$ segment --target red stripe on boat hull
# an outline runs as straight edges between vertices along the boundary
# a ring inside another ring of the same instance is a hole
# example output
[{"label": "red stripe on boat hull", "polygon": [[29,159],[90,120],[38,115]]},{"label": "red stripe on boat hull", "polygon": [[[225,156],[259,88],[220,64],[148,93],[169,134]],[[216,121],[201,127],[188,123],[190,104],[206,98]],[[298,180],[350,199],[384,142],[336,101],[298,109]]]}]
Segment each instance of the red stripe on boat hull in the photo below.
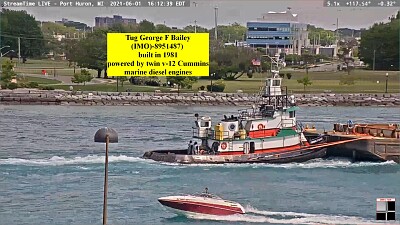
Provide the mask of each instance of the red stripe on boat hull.
[{"label": "red stripe on boat hull", "polygon": [[236,207],[232,207],[221,205],[211,204],[199,202],[177,201],[159,200],[160,203],[165,206],[184,211],[196,213],[215,215],[226,216],[224,215],[242,214],[244,213],[240,208]]},{"label": "red stripe on boat hull", "polygon": [[[286,151],[297,150],[301,148],[303,146],[299,145],[296,145],[292,146],[276,148],[264,149],[259,150],[255,150],[254,154],[255,153],[277,153]],[[219,152],[219,155],[241,155],[245,153],[242,151],[231,151],[229,152]]]},{"label": "red stripe on boat hull", "polygon": [[250,131],[249,133],[249,137],[252,138],[260,138],[265,137],[276,136],[279,130],[278,128],[274,129],[270,129],[262,130]]}]

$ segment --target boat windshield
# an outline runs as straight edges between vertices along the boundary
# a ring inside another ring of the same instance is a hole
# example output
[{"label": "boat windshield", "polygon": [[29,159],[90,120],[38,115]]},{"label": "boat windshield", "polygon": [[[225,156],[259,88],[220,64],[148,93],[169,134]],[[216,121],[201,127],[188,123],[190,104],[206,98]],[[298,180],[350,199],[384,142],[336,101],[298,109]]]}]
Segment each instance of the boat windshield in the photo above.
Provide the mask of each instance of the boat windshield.
[{"label": "boat windshield", "polygon": [[217,199],[223,199],[221,197],[208,193],[202,192],[204,193],[196,194],[196,195],[200,197],[210,198]]}]

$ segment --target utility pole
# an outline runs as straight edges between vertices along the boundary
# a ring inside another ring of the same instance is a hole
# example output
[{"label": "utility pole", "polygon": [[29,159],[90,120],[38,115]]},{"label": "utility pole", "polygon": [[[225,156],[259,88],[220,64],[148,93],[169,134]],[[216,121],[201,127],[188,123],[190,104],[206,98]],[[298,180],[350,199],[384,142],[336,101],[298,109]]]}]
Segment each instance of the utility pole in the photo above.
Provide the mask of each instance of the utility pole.
[{"label": "utility pole", "polygon": [[195,24],[194,29],[195,33],[197,33],[197,21],[195,19],[194,24]]},{"label": "utility pole", "polygon": [[375,61],[376,51],[374,48],[373,55],[373,71],[375,71]]},{"label": "utility pole", "polygon": [[20,37],[18,37],[18,62],[20,63],[21,54],[20,45]]},{"label": "utility pole", "polygon": [[217,40],[217,19],[218,7],[216,6],[214,7],[215,11],[215,40]]},{"label": "utility pole", "polygon": [[339,38],[338,25],[338,19],[337,17],[336,28],[337,28],[336,31],[337,40],[337,44],[338,46]]}]

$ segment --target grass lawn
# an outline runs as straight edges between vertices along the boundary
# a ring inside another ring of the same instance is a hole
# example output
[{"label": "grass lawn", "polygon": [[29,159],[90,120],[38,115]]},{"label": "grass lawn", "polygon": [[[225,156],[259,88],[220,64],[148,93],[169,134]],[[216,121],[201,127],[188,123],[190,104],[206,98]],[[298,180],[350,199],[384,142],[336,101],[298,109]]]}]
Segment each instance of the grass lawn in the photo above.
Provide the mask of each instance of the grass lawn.
[{"label": "grass lawn", "polygon": [[[28,58],[26,62],[27,63],[22,63],[22,59],[21,58],[21,63],[18,63],[18,58],[13,58],[12,62],[18,65],[16,66],[19,67],[35,67],[40,68],[44,67],[48,68],[51,67],[64,68],[68,68],[68,61],[55,60],[41,59],[43,60],[30,59]],[[8,60],[10,59],[6,57],[1,57],[3,58],[0,58],[1,63],[3,63]]]},{"label": "grass lawn", "polygon": [[[47,68],[43,67],[39,68],[27,67],[16,67],[14,71],[18,73],[25,74],[36,74],[41,75],[42,73],[42,68],[45,68],[46,71],[49,76],[54,76],[54,72],[56,75],[57,76],[73,76],[74,74],[74,69],[72,68],[53,68]],[[92,75],[93,76],[97,77],[97,71],[93,70],[89,70]],[[81,71],[81,69],[80,68],[76,68],[75,71],[75,73],[80,73]]]},{"label": "grass lawn", "polygon": [[[20,63],[16,66],[21,67],[49,67],[68,68],[68,64],[69,65],[68,61],[62,60],[51,60],[45,59],[39,60],[31,59],[27,59],[26,63]],[[17,62],[18,61],[14,59],[13,61]]]},{"label": "grass lawn", "polygon": [[[308,76],[313,84],[306,87],[306,93],[312,93],[323,92],[328,89],[334,93],[385,93],[386,71],[377,71],[355,70],[349,75],[344,72],[309,72]],[[265,74],[254,74],[253,78],[249,78],[244,75],[239,80],[233,81],[223,81],[226,85],[224,92],[232,93],[241,90],[248,93],[258,93],[265,80],[266,76]],[[304,93],[303,85],[298,83],[297,80],[306,76],[306,73],[301,71],[289,71],[292,75],[291,79],[284,78],[283,82],[283,86],[287,86],[289,91],[296,93]],[[399,93],[400,89],[400,74],[396,71],[390,71],[388,78],[388,93]],[[204,80],[202,79],[197,83],[193,87],[196,91],[198,87],[203,86],[210,85],[210,80]],[[341,78],[354,79],[354,85],[339,85]],[[281,71],[285,74],[289,72]]]},{"label": "grass lawn", "polygon": [[53,84],[57,84],[61,83],[60,81],[56,80],[43,78],[37,77],[25,76],[25,80],[28,82],[37,82],[39,84],[43,84],[48,85]]},{"label": "grass lawn", "polygon": [[[74,72],[73,66],[69,67],[68,61],[41,59],[43,60],[28,59],[26,63],[18,63],[18,59],[14,58],[12,62],[17,66],[14,68],[15,72],[25,74],[42,74],[42,70],[45,69],[48,75],[54,76],[54,72],[57,75],[69,76],[73,76]],[[5,57],[0,58],[0,62],[3,63],[10,59]],[[93,76],[97,76],[97,71],[93,70],[89,70]],[[75,72],[80,74],[80,68],[76,66]]]}]

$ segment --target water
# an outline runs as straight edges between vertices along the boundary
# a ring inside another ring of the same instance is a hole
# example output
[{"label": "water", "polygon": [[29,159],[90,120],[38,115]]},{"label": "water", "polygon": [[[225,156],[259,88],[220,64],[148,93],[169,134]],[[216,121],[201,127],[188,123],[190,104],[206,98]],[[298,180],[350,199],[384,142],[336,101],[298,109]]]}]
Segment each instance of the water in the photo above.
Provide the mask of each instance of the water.
[{"label": "water", "polygon": [[[93,137],[98,128],[107,126],[115,128],[119,134],[119,143],[110,145],[108,212],[108,224],[270,224],[375,224],[375,199],[379,197],[394,197],[400,200],[400,165],[392,162],[379,163],[367,162],[351,163],[348,159],[333,158],[325,160],[317,159],[309,162],[277,165],[180,165],[153,162],[139,158],[145,151],[154,149],[185,148],[190,137],[195,113],[211,115],[213,119],[220,119],[222,113],[231,114],[238,108],[228,107],[67,107],[57,106],[0,106],[0,224],[102,224],[102,216],[104,165],[104,144],[93,143]],[[157,202],[157,197],[202,191],[206,186],[215,194],[240,203],[246,208],[248,214],[239,216],[186,218],[169,212]],[[332,129],[333,122],[346,122],[349,118],[355,122],[400,122],[400,108],[317,108],[303,107],[297,114],[298,119],[323,129]],[[400,218],[399,212],[395,217]]]}]

